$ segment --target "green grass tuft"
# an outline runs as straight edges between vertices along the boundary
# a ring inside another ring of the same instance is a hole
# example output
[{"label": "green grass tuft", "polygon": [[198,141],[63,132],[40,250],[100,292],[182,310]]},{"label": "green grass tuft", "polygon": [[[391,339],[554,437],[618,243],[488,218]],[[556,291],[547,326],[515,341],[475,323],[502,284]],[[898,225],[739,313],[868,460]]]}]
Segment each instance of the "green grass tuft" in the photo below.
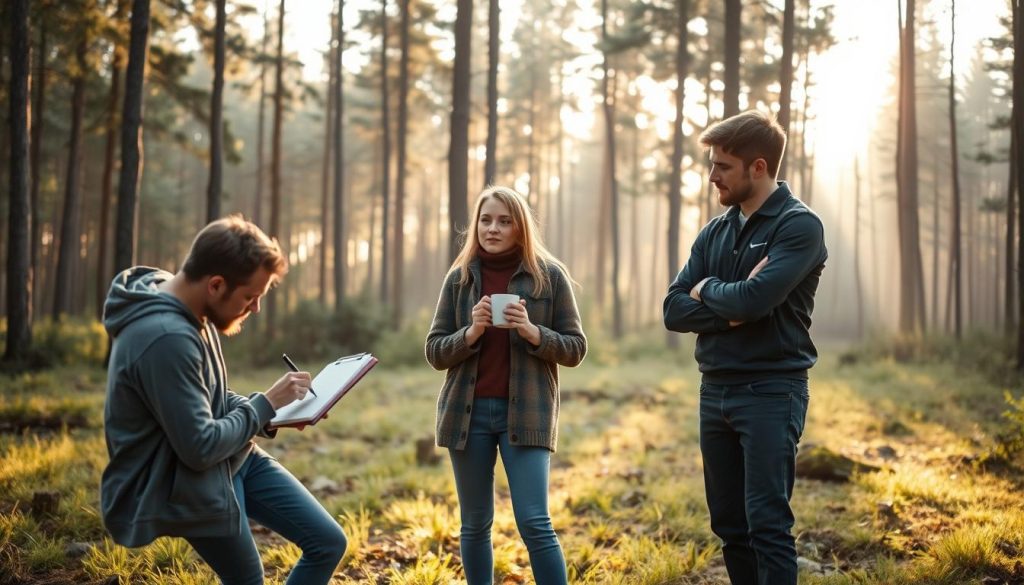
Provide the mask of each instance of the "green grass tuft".
[{"label": "green grass tuft", "polygon": [[142,554],[115,544],[106,538],[102,545],[94,546],[85,556],[82,561],[82,567],[86,574],[92,579],[100,580],[115,576],[126,582],[131,582],[145,578],[148,574],[146,560]]},{"label": "green grass tuft", "polygon": [[439,557],[432,553],[427,553],[416,560],[414,565],[406,569],[390,568],[389,575],[391,585],[449,585],[457,578],[457,574],[452,565],[451,555],[444,555]]},{"label": "green grass tuft", "polygon": [[615,552],[602,563],[606,581],[611,585],[660,585],[679,582],[686,576],[708,565],[717,550],[715,546],[703,547],[692,542],[681,545],[665,541],[658,541],[645,536],[639,537],[627,537],[620,540]]}]

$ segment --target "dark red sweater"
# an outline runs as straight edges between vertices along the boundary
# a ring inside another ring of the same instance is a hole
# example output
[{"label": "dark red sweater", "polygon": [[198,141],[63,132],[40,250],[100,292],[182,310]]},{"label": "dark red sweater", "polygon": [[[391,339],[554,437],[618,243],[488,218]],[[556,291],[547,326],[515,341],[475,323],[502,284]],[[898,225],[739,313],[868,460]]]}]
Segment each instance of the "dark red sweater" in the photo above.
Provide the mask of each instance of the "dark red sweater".
[{"label": "dark red sweater", "polygon": [[[480,339],[481,344],[475,392],[475,397],[500,398],[508,398],[510,373],[510,335],[514,334],[511,330],[491,326],[487,328]],[[482,275],[481,295],[489,295],[507,292],[510,281],[520,264],[522,256],[521,248],[517,247],[500,254],[492,254],[482,249],[478,250]]]}]

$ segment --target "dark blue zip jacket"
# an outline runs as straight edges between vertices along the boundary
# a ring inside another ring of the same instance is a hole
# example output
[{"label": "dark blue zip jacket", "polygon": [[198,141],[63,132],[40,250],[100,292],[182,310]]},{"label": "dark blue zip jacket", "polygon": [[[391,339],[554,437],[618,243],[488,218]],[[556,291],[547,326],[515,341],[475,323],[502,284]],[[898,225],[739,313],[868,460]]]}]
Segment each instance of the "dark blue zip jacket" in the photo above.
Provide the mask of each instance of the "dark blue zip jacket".
[{"label": "dark blue zip jacket", "polygon": [[[767,378],[807,378],[807,371],[817,360],[817,352],[809,336],[815,292],[827,257],[822,222],[816,214],[792,195],[786,183],[778,182],[779,186],[741,228],[738,205],[712,220],[697,235],[686,264],[670,288],[664,303],[664,323],[670,331],[698,333],[695,355],[706,383],[739,384]],[[706,277],[710,277],[701,290],[702,303],[689,297],[690,289]],[[751,280],[746,277],[766,254],[769,258],[765,267]],[[730,327],[729,321],[741,321],[741,325]]]}]

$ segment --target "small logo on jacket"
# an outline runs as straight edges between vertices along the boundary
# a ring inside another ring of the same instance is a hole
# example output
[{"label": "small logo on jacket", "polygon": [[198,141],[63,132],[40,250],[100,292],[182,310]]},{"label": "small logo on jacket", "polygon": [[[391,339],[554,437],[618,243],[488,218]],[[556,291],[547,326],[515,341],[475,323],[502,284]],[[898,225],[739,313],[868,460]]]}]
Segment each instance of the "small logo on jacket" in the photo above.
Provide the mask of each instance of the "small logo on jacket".
[{"label": "small logo on jacket", "polygon": [[750,249],[754,249],[763,246],[765,246],[767,242],[763,242],[758,244],[750,243],[750,246],[749,244]]}]

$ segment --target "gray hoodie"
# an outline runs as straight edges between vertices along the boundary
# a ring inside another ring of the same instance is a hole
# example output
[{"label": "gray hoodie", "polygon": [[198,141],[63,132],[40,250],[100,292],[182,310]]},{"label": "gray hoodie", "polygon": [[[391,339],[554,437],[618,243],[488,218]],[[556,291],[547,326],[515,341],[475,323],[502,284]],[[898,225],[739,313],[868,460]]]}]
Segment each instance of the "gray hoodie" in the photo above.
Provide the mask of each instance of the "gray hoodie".
[{"label": "gray hoodie", "polygon": [[110,461],[101,478],[101,505],[103,522],[118,544],[141,547],[159,536],[214,537],[238,535],[241,519],[231,477],[255,446],[252,439],[274,415],[274,409],[262,393],[246,398],[227,389],[226,370],[216,329],[209,322],[203,323],[176,297],[158,291],[157,286],[174,275],[154,268],[134,267],[114,277],[104,308],[104,324],[113,341],[109,366],[105,412],[105,436]]}]

